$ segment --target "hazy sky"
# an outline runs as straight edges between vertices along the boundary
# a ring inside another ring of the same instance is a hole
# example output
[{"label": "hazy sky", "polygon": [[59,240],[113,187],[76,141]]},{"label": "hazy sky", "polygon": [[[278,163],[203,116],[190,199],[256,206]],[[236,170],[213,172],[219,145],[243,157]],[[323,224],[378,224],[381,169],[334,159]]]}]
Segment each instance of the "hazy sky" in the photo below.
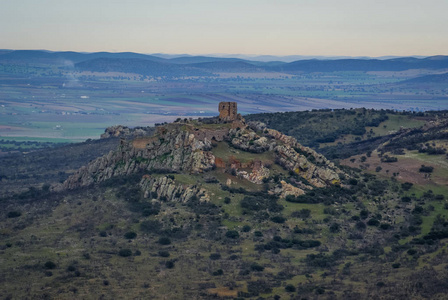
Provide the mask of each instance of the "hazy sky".
[{"label": "hazy sky", "polygon": [[0,49],[37,49],[87,51],[110,51],[115,52],[128,51],[146,53],[180,53],[201,54],[206,53],[296,55],[364,55],[371,56],[394,55],[425,55],[448,54],[448,0],[339,0],[277,0],[273,1],[255,0],[225,0],[221,1],[207,0],[173,1],[133,0],[122,1],[104,0],[0,0]]}]

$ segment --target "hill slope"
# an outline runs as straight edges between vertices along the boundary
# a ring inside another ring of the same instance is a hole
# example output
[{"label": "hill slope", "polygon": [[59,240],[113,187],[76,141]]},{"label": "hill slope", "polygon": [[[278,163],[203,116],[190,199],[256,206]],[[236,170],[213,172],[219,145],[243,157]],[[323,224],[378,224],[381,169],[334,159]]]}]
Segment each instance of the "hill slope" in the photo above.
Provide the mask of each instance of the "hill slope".
[{"label": "hill slope", "polygon": [[[425,187],[400,183],[394,175],[381,172],[373,174],[350,168],[336,166],[321,155],[291,138],[258,122],[221,123],[210,119],[201,121],[185,121],[159,126],[154,134],[135,137],[124,136],[116,149],[94,160],[76,172],[53,192],[47,188],[29,190],[11,197],[1,198],[0,231],[0,295],[4,298],[62,299],[85,298],[222,299],[233,298],[264,299],[302,298],[313,299],[443,299],[448,292],[447,285],[446,240],[448,236],[446,190],[437,185],[430,193]],[[422,127],[420,134],[432,132],[429,127]],[[106,135],[113,135],[118,130],[108,130]]]}]

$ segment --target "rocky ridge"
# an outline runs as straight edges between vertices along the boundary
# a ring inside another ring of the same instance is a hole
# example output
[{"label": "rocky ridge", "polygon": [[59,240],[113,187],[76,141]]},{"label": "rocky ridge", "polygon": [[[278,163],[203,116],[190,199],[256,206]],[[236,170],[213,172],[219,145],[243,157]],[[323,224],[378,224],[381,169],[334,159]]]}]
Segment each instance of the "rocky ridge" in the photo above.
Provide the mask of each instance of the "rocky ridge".
[{"label": "rocky ridge", "polygon": [[[284,197],[288,195],[297,196],[303,194],[305,190],[315,187],[323,187],[340,183],[340,176],[345,174],[324,157],[313,150],[303,146],[294,139],[275,130],[269,129],[262,123],[255,123],[245,124],[243,119],[231,123],[207,125],[196,121],[176,122],[157,127],[153,135],[142,136],[127,140],[122,140],[120,146],[106,155],[95,160],[80,169],[63,183],[63,189],[72,189],[101,182],[113,177],[133,174],[139,172],[177,173],[198,174],[207,172],[217,168],[224,172],[230,168],[237,176],[257,184],[261,184],[270,180],[271,173],[269,165],[273,162],[255,161],[248,163],[240,163],[237,156],[227,161],[214,155],[213,148],[219,142],[226,142],[233,148],[252,153],[258,154],[270,151],[275,158],[275,162],[291,173],[301,177],[303,181],[282,182],[270,192]],[[168,177],[151,177],[147,175],[139,184],[147,197],[151,196],[164,197],[170,200],[186,201],[195,195],[202,201],[207,201],[209,197],[205,190],[197,186],[180,185]]]}]

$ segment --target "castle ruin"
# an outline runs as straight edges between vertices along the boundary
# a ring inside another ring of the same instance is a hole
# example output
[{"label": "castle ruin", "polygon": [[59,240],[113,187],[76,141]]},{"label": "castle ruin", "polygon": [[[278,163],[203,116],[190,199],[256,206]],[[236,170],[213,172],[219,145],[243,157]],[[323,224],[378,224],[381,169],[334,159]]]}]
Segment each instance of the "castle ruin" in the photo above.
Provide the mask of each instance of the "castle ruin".
[{"label": "castle ruin", "polygon": [[237,107],[237,103],[235,102],[220,102],[219,105],[219,120],[221,121],[230,122],[238,119]]}]

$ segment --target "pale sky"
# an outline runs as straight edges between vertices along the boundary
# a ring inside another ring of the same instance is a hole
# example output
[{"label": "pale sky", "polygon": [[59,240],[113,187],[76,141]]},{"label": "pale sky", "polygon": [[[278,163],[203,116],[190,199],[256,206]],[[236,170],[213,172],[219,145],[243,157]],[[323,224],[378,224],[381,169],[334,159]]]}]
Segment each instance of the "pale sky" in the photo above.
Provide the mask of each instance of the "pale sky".
[{"label": "pale sky", "polygon": [[124,1],[102,0],[0,0],[0,49],[44,49],[58,51],[79,51],[94,52],[98,51],[121,52],[127,51],[145,53],[177,53],[202,54],[211,53],[289,55],[347,55],[351,56],[416,55],[448,55],[448,0],[339,0],[277,0],[273,1],[259,0],[192,0],[188,1],[174,0],[130,0]]}]

